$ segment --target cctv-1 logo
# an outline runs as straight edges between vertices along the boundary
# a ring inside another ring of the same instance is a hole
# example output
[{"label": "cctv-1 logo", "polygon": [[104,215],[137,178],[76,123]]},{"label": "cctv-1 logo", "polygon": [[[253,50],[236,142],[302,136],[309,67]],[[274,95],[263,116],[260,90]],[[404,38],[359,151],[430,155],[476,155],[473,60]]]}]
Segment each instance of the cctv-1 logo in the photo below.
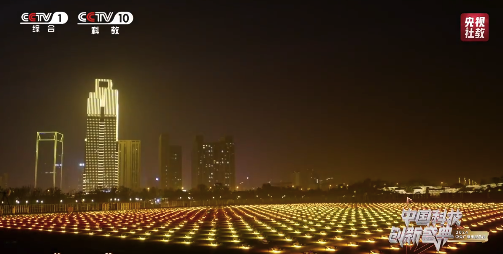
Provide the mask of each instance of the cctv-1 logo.
[{"label": "cctv-1 logo", "polygon": [[81,12],[78,16],[79,21],[78,25],[97,25],[101,24],[112,25],[127,25],[132,23],[133,19],[133,15],[129,12],[118,12],[114,14],[114,12]]},{"label": "cctv-1 logo", "polygon": [[33,24],[31,25],[40,24],[65,24],[68,20],[68,15],[64,12],[55,12],[53,13],[23,13],[21,16],[22,23],[21,21],[20,24]]}]

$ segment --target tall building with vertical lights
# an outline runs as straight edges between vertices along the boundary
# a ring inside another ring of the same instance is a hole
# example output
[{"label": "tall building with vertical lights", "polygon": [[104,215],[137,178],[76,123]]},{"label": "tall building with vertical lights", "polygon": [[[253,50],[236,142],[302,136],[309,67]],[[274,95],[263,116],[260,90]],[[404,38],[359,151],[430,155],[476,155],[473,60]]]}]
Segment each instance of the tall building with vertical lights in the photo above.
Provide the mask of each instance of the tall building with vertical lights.
[{"label": "tall building with vertical lights", "polygon": [[83,175],[84,171],[85,163],[79,163],[78,169],[77,172],[78,176],[77,179],[77,183],[76,190],[80,192],[81,191],[83,191]]},{"label": "tall building with vertical lights", "polygon": [[35,168],[34,187],[44,191],[49,188],[56,188],[63,189],[63,173],[62,169],[63,163],[63,134],[58,132],[37,132],[36,141]]},{"label": "tall building with vertical lights", "polygon": [[139,190],[141,181],[141,140],[120,140],[118,143],[119,165],[119,186],[129,188],[133,190]]},{"label": "tall building with vertical lights", "polygon": [[169,134],[161,134],[159,138],[159,182],[160,188],[165,189],[182,189],[182,147],[170,144]]},{"label": "tall building with vertical lights", "polygon": [[119,186],[118,157],[118,149],[117,145],[118,137],[118,119],[119,113],[118,90],[113,88],[112,80],[108,79],[95,79],[95,91],[89,93],[89,97],[87,100],[87,118],[85,148],[85,164],[83,178],[83,188],[84,192],[88,193],[97,189],[110,189]]},{"label": "tall building with vertical lights", "polygon": [[216,184],[221,184],[232,190],[236,189],[235,178],[235,151],[233,138],[231,136],[227,136],[216,142],[204,142],[204,137],[199,135],[195,138],[192,155],[192,188],[196,188],[198,185],[203,184],[209,187],[213,186]]}]

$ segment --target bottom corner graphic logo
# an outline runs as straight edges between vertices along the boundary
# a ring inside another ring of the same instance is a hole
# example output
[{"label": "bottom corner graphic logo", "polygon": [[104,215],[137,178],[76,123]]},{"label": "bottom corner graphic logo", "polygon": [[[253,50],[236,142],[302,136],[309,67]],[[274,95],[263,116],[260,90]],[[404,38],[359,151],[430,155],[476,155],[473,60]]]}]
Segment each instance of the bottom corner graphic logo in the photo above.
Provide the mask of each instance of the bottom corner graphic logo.
[{"label": "bottom corner graphic logo", "polygon": [[[392,244],[399,244],[402,248],[404,245],[411,248],[415,245],[415,250],[421,250],[422,253],[427,249],[435,246],[437,253],[443,247],[450,248],[454,247],[444,245],[448,242],[460,243],[463,242],[488,242],[489,231],[471,231],[470,229],[461,226],[462,211],[458,209],[455,211],[451,208],[449,213],[446,208],[442,211],[422,208],[422,210],[402,209],[402,219],[405,223],[405,227],[402,228],[393,226],[389,235],[389,242]],[[415,222],[416,228],[409,223]],[[419,247],[420,242],[427,244]],[[423,248],[428,245],[430,246],[425,249]],[[395,250],[397,247],[391,246]],[[425,225],[424,229],[421,225]]]}]

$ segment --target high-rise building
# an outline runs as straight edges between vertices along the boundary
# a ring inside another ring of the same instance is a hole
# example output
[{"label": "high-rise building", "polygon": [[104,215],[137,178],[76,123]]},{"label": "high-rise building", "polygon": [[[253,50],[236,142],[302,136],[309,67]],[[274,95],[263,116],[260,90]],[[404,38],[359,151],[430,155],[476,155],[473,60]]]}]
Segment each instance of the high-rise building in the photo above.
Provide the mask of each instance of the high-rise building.
[{"label": "high-rise building", "polygon": [[294,171],[291,176],[292,186],[295,187],[302,187],[301,174],[299,171]]},{"label": "high-rise building", "polygon": [[159,138],[159,187],[163,189],[182,189],[182,150],[181,146],[170,145],[170,140],[168,134],[161,134]]},{"label": "high-rise building", "polygon": [[77,187],[76,189],[78,192],[83,191],[83,177],[85,165],[85,163],[79,163],[79,164],[77,172]]},{"label": "high-rise building", "polygon": [[120,140],[118,145],[119,157],[119,186],[129,188],[133,190],[139,190],[141,182],[141,144],[140,140]]},{"label": "high-rise building", "polygon": [[2,173],[4,174],[0,174],[0,189],[4,189],[9,187],[8,178],[9,175],[6,173]]},{"label": "high-rise building", "polygon": [[56,132],[37,132],[36,141],[35,170],[34,183],[34,187],[44,191],[49,188],[56,188],[63,189],[63,174],[62,170],[63,162],[63,134]]},{"label": "high-rise building", "polygon": [[198,185],[203,184],[209,187],[211,187],[217,184],[221,184],[231,190],[235,190],[236,186],[235,181],[235,150],[233,138],[231,136],[227,136],[216,142],[204,142],[204,137],[200,135],[195,137],[192,156],[192,188],[197,188]]},{"label": "high-rise building", "polygon": [[83,190],[87,193],[99,189],[110,189],[119,186],[118,157],[118,150],[117,146],[118,136],[118,117],[119,113],[118,94],[118,90],[113,88],[112,80],[106,79],[95,79],[95,91],[89,93],[89,97],[87,100],[87,123],[85,145],[85,165],[83,177]]},{"label": "high-rise building", "polygon": [[317,173],[312,169],[308,169],[310,170],[307,170],[306,178],[304,179],[308,182],[305,185],[306,188],[311,189],[319,189],[321,183],[320,178]]},{"label": "high-rise building", "polygon": [[172,175],[171,180],[172,178],[172,183],[173,189],[180,189],[183,187],[182,184],[182,147],[180,146],[174,145],[170,145],[169,149],[170,153],[169,162],[169,168],[171,169]]}]

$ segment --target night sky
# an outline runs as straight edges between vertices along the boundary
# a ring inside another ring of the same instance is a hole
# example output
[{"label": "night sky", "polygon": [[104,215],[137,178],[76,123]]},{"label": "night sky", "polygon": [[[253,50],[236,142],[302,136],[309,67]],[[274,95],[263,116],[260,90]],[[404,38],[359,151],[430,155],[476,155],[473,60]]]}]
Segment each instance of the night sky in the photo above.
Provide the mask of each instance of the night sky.
[{"label": "night sky", "polygon": [[[0,172],[10,173],[10,186],[33,184],[36,131],[59,131],[65,135],[64,170],[74,173],[79,163],[84,161],[84,146],[87,96],[94,88],[94,78],[112,79],[119,92],[120,114],[119,139],[138,139],[142,141],[142,164],[144,184],[155,178],[158,170],[158,136],[163,132],[169,133],[174,144],[183,146],[184,186],[190,187],[190,153],[194,136],[201,133],[209,141],[233,134],[236,145],[236,165],[237,183],[249,176],[253,185],[290,180],[289,173],[295,170],[315,169],[322,177],[334,177],[339,182],[354,182],[367,178],[400,181],[416,178],[429,179],[435,182],[457,182],[458,177],[479,179],[503,175],[503,108],[502,49],[502,11],[490,6],[439,5],[439,1],[414,5],[397,5],[398,1],[306,1],[302,5],[295,1],[179,1],[162,5],[150,4],[157,1],[139,1],[135,4],[94,4],[90,1],[80,1],[80,6],[71,6],[63,1],[9,1],[15,4],[2,3],[0,9],[0,99],[1,133]],[[110,26],[100,26],[100,35],[92,35],[90,26],[77,26],[77,14],[85,11],[129,11],[135,16],[132,25],[119,27],[119,35],[110,35]],[[490,41],[483,43],[464,43],[460,41],[460,14],[464,12],[481,12],[490,14]],[[56,33],[47,33],[44,27],[40,33],[32,33],[30,25],[20,25],[21,13],[65,11],[69,16],[68,24],[56,26]]]}]

